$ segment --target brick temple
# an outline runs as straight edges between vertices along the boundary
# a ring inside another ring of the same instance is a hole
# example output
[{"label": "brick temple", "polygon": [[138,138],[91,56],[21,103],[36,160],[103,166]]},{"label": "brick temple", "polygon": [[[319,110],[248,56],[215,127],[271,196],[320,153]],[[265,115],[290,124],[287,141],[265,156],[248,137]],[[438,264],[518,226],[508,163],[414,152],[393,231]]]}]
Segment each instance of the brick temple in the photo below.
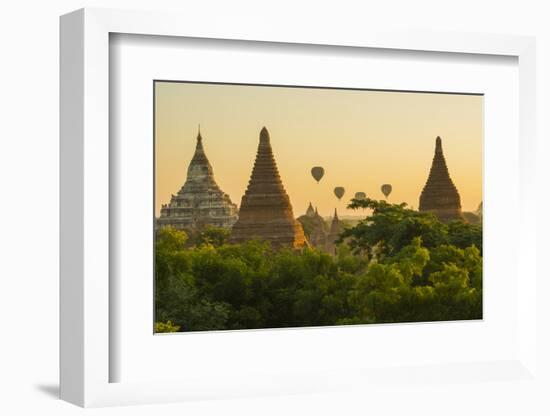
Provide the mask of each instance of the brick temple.
[{"label": "brick temple", "polygon": [[268,131],[264,126],[260,133],[259,143],[256,158],[247,189],[242,199],[239,211],[239,217],[232,229],[231,242],[239,243],[255,238],[270,241],[274,247],[286,246],[296,248],[301,248],[307,244],[301,224],[295,219],[289,197],[285,190],[279,174],[273,154]]},{"label": "brick temple", "polygon": [[419,207],[419,211],[430,212],[434,213],[441,222],[448,222],[454,220],[463,220],[461,205],[460,196],[449,174],[442,148],[442,139],[438,136],[436,140],[435,152],[427,181],[420,196]]},{"label": "brick temple", "polygon": [[186,181],[177,194],[172,196],[170,202],[162,205],[159,218],[157,218],[157,227],[161,228],[168,226],[178,229],[191,230],[201,228],[208,225],[223,228],[231,228],[237,220],[238,214],[237,206],[231,202],[230,197],[221,190],[215,181],[212,167],[204,151],[200,129],[196,141],[195,153],[188,167]]}]

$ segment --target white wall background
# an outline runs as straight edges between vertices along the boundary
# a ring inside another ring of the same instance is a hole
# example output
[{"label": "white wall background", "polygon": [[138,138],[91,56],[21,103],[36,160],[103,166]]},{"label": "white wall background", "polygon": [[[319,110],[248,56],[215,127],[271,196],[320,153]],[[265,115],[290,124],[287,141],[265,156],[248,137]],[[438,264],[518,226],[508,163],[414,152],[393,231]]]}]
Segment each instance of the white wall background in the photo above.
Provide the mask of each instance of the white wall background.
[{"label": "white wall background", "polygon": [[[195,15],[207,23],[212,13],[225,18],[244,13],[254,19],[280,21],[282,31],[287,25],[298,25],[306,30],[309,25],[323,25],[333,31],[340,26],[383,24],[388,26],[430,28],[443,30],[536,35],[538,44],[538,110],[540,203],[537,209],[541,217],[547,216],[550,170],[545,158],[550,156],[548,139],[550,135],[550,14],[545,0],[466,0],[456,1],[438,0],[286,1],[246,1],[90,0],[86,2],[63,0],[6,0],[0,10],[0,196],[0,316],[2,320],[0,348],[0,414],[76,414],[83,410],[56,399],[58,380],[58,63],[58,16],[83,6],[174,10]],[[519,387],[500,383],[482,391],[466,384],[425,386],[395,394],[396,388],[388,386],[387,394],[373,397],[366,392],[360,397],[343,393],[313,396],[278,397],[165,405],[153,408],[149,406],[93,410],[100,414],[148,414],[152,413],[206,415],[236,414],[240,415],[329,414],[369,413],[378,415],[407,413],[456,415],[472,414],[527,415],[550,414],[548,400],[535,400],[544,396],[527,385]],[[550,317],[549,302],[542,302],[550,293],[550,284],[543,281],[539,288],[541,314]],[[547,218],[542,218],[539,239],[550,235]],[[549,331],[541,331],[542,347],[550,352]],[[547,352],[539,357],[543,365],[548,366]],[[548,268],[540,260],[540,265],[549,277]]]}]

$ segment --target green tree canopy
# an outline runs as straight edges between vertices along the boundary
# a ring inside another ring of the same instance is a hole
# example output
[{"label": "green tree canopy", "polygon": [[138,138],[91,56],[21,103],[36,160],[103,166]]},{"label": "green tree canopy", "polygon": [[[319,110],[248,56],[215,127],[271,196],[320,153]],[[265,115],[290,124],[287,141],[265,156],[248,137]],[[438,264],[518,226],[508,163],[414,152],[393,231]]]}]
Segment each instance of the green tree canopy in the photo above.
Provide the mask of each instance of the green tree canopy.
[{"label": "green tree canopy", "polygon": [[446,244],[450,244],[460,248],[464,248],[474,245],[480,250],[482,245],[482,231],[480,225],[473,225],[457,221],[446,224],[442,223],[432,214],[409,209],[405,203],[399,204],[391,204],[385,201],[380,201],[367,198],[361,200],[353,199],[348,207],[353,209],[368,208],[373,212],[354,227],[346,229],[341,235],[340,241],[346,241],[356,253],[365,252],[378,258],[395,255],[404,247],[412,242],[414,238],[421,237],[424,247],[431,248]]},{"label": "green tree canopy", "polygon": [[180,331],[265,328],[474,319],[482,318],[482,227],[460,222],[442,223],[433,215],[410,210],[404,205],[366,199],[352,201],[351,208],[369,208],[369,215],[357,224],[343,231],[335,256],[313,248],[298,250],[272,248],[268,242],[253,240],[240,244],[229,244],[226,230],[207,228],[188,237],[185,232],[167,228],[158,231],[155,248],[155,316],[158,332],[172,331],[178,326]]}]

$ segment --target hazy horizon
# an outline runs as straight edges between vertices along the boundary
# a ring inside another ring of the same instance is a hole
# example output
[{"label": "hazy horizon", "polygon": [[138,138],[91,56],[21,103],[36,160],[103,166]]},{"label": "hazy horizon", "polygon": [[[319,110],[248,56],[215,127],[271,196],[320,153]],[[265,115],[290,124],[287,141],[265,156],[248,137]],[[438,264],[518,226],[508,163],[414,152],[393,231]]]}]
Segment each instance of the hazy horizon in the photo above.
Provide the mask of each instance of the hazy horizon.
[{"label": "hazy horizon", "polygon": [[[199,123],[206,154],[213,168],[216,183],[239,206],[249,180],[257,149],[260,130],[264,126],[269,130],[273,151],[282,180],[292,204],[295,218],[304,214],[310,201],[324,218],[332,215],[336,207],[340,216],[358,216],[361,212],[345,209],[346,205],[356,192],[364,192],[371,198],[384,199],[379,187],[386,182],[392,184],[394,190],[387,201],[396,203],[405,202],[417,210],[419,197],[428,175],[434,151],[436,136],[441,136],[448,169],[461,197],[463,211],[474,211],[482,200],[483,96],[472,95],[257,86],[155,82],[155,126],[156,176],[155,215],[159,215],[161,204],[169,203],[171,194],[176,194],[185,181],[188,166],[194,152]],[[323,166],[326,172],[318,185],[309,172],[313,166]],[[341,202],[334,195],[332,189],[341,185],[347,190]]]}]

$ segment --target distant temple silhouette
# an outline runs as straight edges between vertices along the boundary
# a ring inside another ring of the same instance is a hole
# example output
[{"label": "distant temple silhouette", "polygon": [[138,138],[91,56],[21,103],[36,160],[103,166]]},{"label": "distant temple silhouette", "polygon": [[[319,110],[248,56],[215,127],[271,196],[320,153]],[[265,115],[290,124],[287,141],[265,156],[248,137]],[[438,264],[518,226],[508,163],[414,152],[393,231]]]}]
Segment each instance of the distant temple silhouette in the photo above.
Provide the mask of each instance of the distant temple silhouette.
[{"label": "distant temple silhouette", "polygon": [[319,215],[317,208],[313,209],[311,202],[306,210],[306,214],[299,217],[298,221],[302,224],[307,240],[311,246],[331,254],[336,254],[336,242],[344,230],[344,223],[338,218],[337,209],[334,210],[334,215],[330,220],[330,227],[327,223],[324,218]]},{"label": "distant temple silhouette", "polygon": [[169,203],[162,205],[159,218],[157,218],[157,228],[170,226],[177,229],[197,229],[208,225],[230,229],[237,220],[237,206],[231,202],[230,197],[221,190],[215,181],[212,167],[205,154],[202,142],[202,137],[199,129],[197,137],[195,153],[188,167],[186,181],[177,194],[172,196]]},{"label": "distant temple silhouette", "polygon": [[339,220],[336,208],[334,211],[334,215],[331,222],[331,226],[327,238],[326,247],[326,251],[332,254],[336,254],[336,246],[337,246],[336,242],[339,238],[340,234],[344,229],[343,223]]},{"label": "distant temple silhouette", "polygon": [[241,243],[254,238],[270,241],[274,247],[287,246],[297,248],[307,245],[302,226],[294,217],[290,200],[281,181],[271,147],[269,132],[264,126],[260,133],[259,143],[256,158],[247,189],[242,198],[237,222],[233,226],[230,241],[236,243]]},{"label": "distant temple silhouette", "polygon": [[430,212],[434,213],[441,222],[448,222],[452,220],[463,220],[461,205],[460,196],[449,174],[442,148],[442,139],[438,136],[436,140],[435,152],[427,181],[420,196],[419,205],[419,211]]},{"label": "distant temple silhouette", "polygon": [[316,213],[318,216],[317,210],[313,208],[312,204],[310,202],[306,211],[306,216],[311,218],[315,217]]},{"label": "distant temple silhouette", "polygon": [[317,208],[314,209],[310,202],[305,214],[297,218],[297,219],[302,225],[307,240],[311,246],[324,250],[326,246],[326,242],[328,231],[326,222],[319,214]]}]

